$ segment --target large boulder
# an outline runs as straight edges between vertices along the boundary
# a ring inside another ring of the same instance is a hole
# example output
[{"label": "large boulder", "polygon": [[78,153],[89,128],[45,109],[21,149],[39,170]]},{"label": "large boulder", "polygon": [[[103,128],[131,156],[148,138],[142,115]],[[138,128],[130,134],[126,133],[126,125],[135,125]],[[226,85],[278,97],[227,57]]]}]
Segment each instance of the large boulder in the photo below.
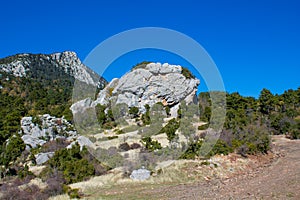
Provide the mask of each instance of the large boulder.
[{"label": "large boulder", "polygon": [[82,150],[84,146],[89,147],[94,147],[94,144],[89,140],[90,139],[84,136],[78,136],[75,141],[74,141],[69,145],[66,147],[68,149],[73,148],[71,147],[77,143],[79,144],[80,148],[80,150]]},{"label": "large boulder", "polygon": [[145,180],[149,178],[150,178],[150,176],[151,172],[148,170],[144,168],[140,168],[142,169],[133,170],[130,176],[131,179],[136,180],[141,180],[139,181]]},{"label": "large boulder", "polygon": [[141,68],[132,69],[131,71],[123,76],[119,79],[113,79],[98,95],[97,99],[91,103],[91,99],[86,99],[73,104],[71,108],[74,114],[80,111],[84,111],[85,109],[93,107],[98,104],[107,105],[113,101],[117,104],[126,104],[130,107],[138,107],[141,112],[145,112],[145,105],[147,104],[151,106],[160,101],[164,106],[172,107],[171,112],[172,117],[176,117],[179,103],[182,101],[189,103],[196,101],[196,96],[197,88],[200,82],[197,78],[187,77],[183,74],[183,68],[178,65],[171,65],[167,63],[162,64],[158,63],[150,63]]},{"label": "large boulder", "polygon": [[24,142],[26,145],[26,150],[30,150],[31,148],[35,148],[39,146],[41,146],[46,143],[46,141],[42,139],[37,138],[30,135],[24,135],[21,137]]}]

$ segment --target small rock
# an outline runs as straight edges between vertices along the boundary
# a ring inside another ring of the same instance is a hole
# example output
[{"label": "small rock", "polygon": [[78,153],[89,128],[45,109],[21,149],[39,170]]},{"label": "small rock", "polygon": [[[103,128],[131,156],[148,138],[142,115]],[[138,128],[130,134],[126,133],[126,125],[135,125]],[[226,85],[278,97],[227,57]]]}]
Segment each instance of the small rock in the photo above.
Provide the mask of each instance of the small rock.
[{"label": "small rock", "polygon": [[48,152],[46,153],[40,153],[36,155],[35,156],[36,160],[36,164],[39,165],[40,165],[46,162],[52,157],[53,157],[54,153],[55,152]]},{"label": "small rock", "polygon": [[131,179],[136,180],[145,180],[149,178],[150,176],[150,171],[146,169],[142,168],[141,169],[135,170],[133,170],[130,176]]}]

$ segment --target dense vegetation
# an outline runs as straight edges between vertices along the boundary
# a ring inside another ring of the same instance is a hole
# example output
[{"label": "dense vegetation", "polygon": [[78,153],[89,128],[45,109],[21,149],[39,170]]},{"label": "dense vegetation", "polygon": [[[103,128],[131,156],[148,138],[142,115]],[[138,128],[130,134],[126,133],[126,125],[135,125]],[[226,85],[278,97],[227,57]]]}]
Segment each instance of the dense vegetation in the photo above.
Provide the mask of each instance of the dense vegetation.
[{"label": "dense vegetation", "polygon": [[[228,147],[226,152],[235,151],[245,156],[248,154],[265,153],[270,149],[270,134],[286,134],[286,136],[292,139],[299,139],[300,131],[300,87],[296,90],[290,90],[286,91],[281,95],[273,95],[269,90],[265,89],[262,90],[258,99],[251,97],[244,97],[237,93],[226,94],[226,120],[218,142],[223,144],[220,149],[224,150],[224,147]],[[200,93],[198,99],[199,99],[200,119],[209,122],[211,114],[211,101],[208,93]],[[201,145],[192,144],[194,151],[188,150],[191,155],[185,155],[185,157],[195,157]],[[211,154],[220,153],[216,145],[211,153]],[[205,128],[199,127],[200,130]]]},{"label": "dense vegetation", "polygon": [[[30,172],[27,165],[21,168],[16,164],[13,169],[18,167],[15,171],[18,175],[16,179],[11,179],[0,187],[0,190],[5,194],[0,199],[18,199],[20,195],[24,196],[24,199],[47,199],[52,196],[67,193],[72,198],[79,198],[80,195],[77,189],[72,189],[66,185],[88,179],[90,176],[105,174],[109,167],[104,166],[89,153],[85,147],[80,151],[80,147],[77,143],[69,149],[65,149],[66,141],[62,140],[52,141],[48,143],[41,148],[37,149],[33,149],[33,151],[47,151],[51,150],[55,152],[54,156],[48,161],[43,171],[37,176]],[[19,189],[19,186],[27,183],[35,177],[42,179],[48,185],[44,190],[35,185],[29,185],[25,190]],[[21,151],[16,151],[16,146],[10,155],[19,156]],[[13,143],[19,143],[17,137]],[[18,149],[25,148],[25,145]],[[23,155],[23,156],[26,161],[26,155]],[[14,172],[12,169],[10,173]],[[23,160],[19,162],[25,162]],[[16,175],[15,173],[10,175]]]},{"label": "dense vegetation", "polygon": [[78,182],[86,179],[94,175],[99,175],[104,173],[107,169],[97,160],[93,157],[85,147],[81,151],[79,145],[75,144],[69,149],[64,148],[57,150],[52,158],[47,162],[46,169],[42,172],[42,176],[44,179],[47,178],[57,170],[62,174],[66,184]]},{"label": "dense vegetation", "polygon": [[43,81],[36,79],[21,77],[15,77],[1,72],[0,81],[0,85],[3,87],[0,91],[0,103],[1,107],[0,112],[0,143],[3,144],[3,142],[19,130],[21,116],[34,116],[41,114],[49,113],[51,115],[59,117],[65,116],[65,119],[72,120],[72,115],[70,110],[72,90],[72,80],[68,79],[69,78],[50,80],[44,79]]}]

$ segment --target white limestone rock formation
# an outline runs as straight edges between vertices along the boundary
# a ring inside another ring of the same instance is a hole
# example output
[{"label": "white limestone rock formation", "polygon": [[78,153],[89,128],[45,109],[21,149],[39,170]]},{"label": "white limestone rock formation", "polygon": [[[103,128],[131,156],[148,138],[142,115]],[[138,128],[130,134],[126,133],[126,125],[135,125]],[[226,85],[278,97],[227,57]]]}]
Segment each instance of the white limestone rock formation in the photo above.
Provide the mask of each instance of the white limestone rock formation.
[{"label": "white limestone rock formation", "polygon": [[103,88],[106,83],[106,81],[82,63],[78,57],[75,52],[70,51],[66,51],[61,53],[45,54],[19,54],[0,59],[0,72],[2,71],[13,75],[19,77],[25,77],[32,76],[29,74],[35,74],[36,71],[41,71],[50,70],[49,72],[56,71],[59,75],[59,73],[63,72],[67,75],[72,77],[80,81],[89,85],[96,86]]},{"label": "white limestone rock formation", "polygon": [[[64,138],[70,140],[77,138],[77,133],[74,129],[73,127],[66,119],[62,118],[58,118],[48,115],[50,114],[45,114],[40,116],[39,116],[34,121],[33,117],[23,117],[21,120],[21,127],[22,139],[26,145],[26,149],[29,150],[30,148],[34,148],[38,146],[42,146],[44,144],[48,141],[50,141],[54,140],[58,138]],[[34,122],[38,120],[38,123]]]},{"label": "white limestone rock formation", "polygon": [[119,79],[114,79],[111,83],[106,86],[104,90],[100,92],[97,99],[94,104],[99,103],[103,105],[107,105],[110,99],[115,98],[117,104],[125,103],[130,107],[138,107],[143,113],[145,104],[147,104],[151,106],[160,101],[163,105],[172,107],[171,112],[173,116],[177,115],[178,104],[183,100],[189,103],[196,101],[196,96],[197,88],[200,83],[199,79],[186,77],[184,76],[182,67],[178,65],[171,65],[167,63],[162,64],[158,63],[149,63],[143,68],[137,68],[126,74]]}]

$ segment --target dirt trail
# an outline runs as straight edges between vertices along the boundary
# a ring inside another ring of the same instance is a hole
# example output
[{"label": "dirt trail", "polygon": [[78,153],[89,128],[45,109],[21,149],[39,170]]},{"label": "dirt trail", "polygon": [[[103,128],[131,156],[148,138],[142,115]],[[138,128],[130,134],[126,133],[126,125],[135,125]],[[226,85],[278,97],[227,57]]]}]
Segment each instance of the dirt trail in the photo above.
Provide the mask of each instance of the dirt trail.
[{"label": "dirt trail", "polygon": [[161,188],[153,192],[151,195],[157,194],[157,199],[300,199],[300,141],[292,141],[287,139],[282,136],[274,136],[273,151],[281,156],[270,163],[264,163],[245,174],[240,174],[225,180],[211,180],[207,182],[202,182],[172,186]]}]

